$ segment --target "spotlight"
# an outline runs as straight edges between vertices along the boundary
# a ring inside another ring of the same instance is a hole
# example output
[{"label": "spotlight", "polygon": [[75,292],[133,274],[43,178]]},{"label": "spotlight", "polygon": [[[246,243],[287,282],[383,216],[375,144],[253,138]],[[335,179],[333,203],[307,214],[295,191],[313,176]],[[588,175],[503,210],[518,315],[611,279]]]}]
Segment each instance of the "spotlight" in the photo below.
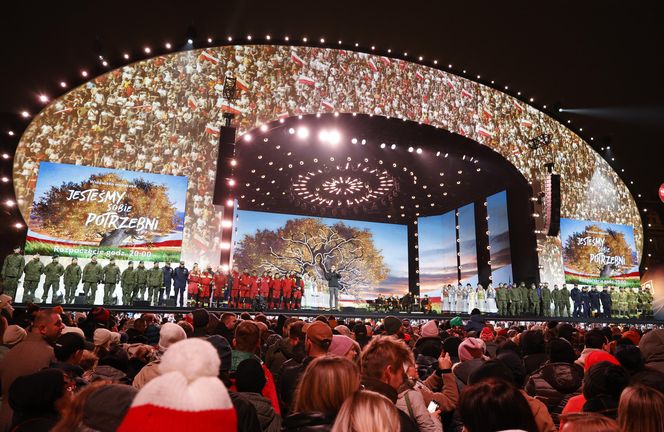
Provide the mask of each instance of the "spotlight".
[{"label": "spotlight", "polygon": [[108,62],[104,60],[102,63],[103,66],[106,67],[108,66]]},{"label": "spotlight", "polygon": [[19,222],[18,222],[14,224],[15,228],[19,229],[23,228],[23,224]]},{"label": "spotlight", "polygon": [[262,124],[260,127],[260,131],[265,132],[268,130],[268,126],[266,124]]},{"label": "spotlight", "polygon": [[30,116],[29,112],[27,111],[22,111],[21,114],[22,117],[27,118]]},{"label": "spotlight", "polygon": [[81,74],[83,77],[87,77],[88,76],[88,72],[84,70],[83,71],[82,69]]},{"label": "spotlight", "polygon": [[393,150],[397,149],[396,148],[396,144],[393,144],[389,147]]},{"label": "spotlight", "polygon": [[334,130],[329,133],[329,142],[333,145],[334,145],[338,144],[341,140],[341,136],[339,132],[336,130]]},{"label": "spotlight", "polygon": [[318,135],[318,139],[323,142],[327,142],[329,138],[329,135],[327,130],[324,129],[320,131]]},{"label": "spotlight", "polygon": [[9,130],[8,133],[9,136],[14,136],[14,132],[11,130]]},{"label": "spotlight", "polygon": [[190,38],[188,39],[187,40],[187,44],[191,45],[193,44],[193,40]]},{"label": "spotlight", "polygon": [[67,86],[66,82],[62,81],[61,80],[60,85],[63,89],[64,88]]},{"label": "spotlight", "polygon": [[226,242],[222,242],[220,245],[220,246],[222,250],[226,250],[230,249],[230,243]]},{"label": "spotlight", "polygon": [[232,37],[230,36],[228,36],[227,39],[228,42],[231,42],[232,41]]},{"label": "spotlight", "polygon": [[252,36],[251,35],[247,35],[247,40],[250,41],[252,40]]},{"label": "spotlight", "polygon": [[208,43],[212,43],[213,42],[212,38],[209,38],[207,39]]},{"label": "spotlight", "polygon": [[225,228],[228,228],[232,226],[232,221],[228,220],[224,220],[221,222],[221,226]]},{"label": "spotlight", "polygon": [[171,49],[171,47],[172,47],[170,43],[167,42],[165,45],[166,49]]},{"label": "spotlight", "polygon": [[15,202],[11,200],[8,200],[4,203],[9,207],[13,207],[15,204]]},{"label": "spotlight", "polygon": [[366,139],[362,139],[361,142],[362,145],[365,145],[366,143]]},{"label": "spotlight", "polygon": [[295,129],[291,127],[291,128],[288,129],[288,133],[292,135],[295,133]]},{"label": "spotlight", "polygon": [[383,149],[387,146],[386,145],[385,143],[381,143],[380,148]]},{"label": "spotlight", "polygon": [[4,176],[0,179],[3,183],[5,183],[9,182],[9,178]]},{"label": "spotlight", "polygon": [[230,162],[231,166],[237,166],[237,161],[234,159],[233,158]]},{"label": "spotlight", "polygon": [[9,154],[5,153],[3,153],[2,156],[3,159],[8,159],[10,158]]},{"label": "spotlight", "polygon": [[414,150],[414,148],[413,147],[409,147],[408,150],[408,152],[413,152]]},{"label": "spotlight", "polygon": [[146,54],[150,54],[151,52],[151,48],[147,47],[146,48],[145,46],[144,51]]},{"label": "spotlight", "polygon": [[298,138],[302,139],[306,139],[309,135],[309,131],[308,128],[304,127],[300,127],[299,129],[298,127],[297,134]]},{"label": "spotlight", "polygon": [[353,144],[357,144],[358,141],[357,138],[356,139],[355,137],[351,139],[351,143]]},{"label": "spotlight", "polygon": [[47,103],[49,100],[47,96],[43,94],[39,95],[39,101],[43,103]]},{"label": "spotlight", "polygon": [[226,206],[231,207],[233,206],[234,202],[232,199],[228,199],[226,202]]},{"label": "spotlight", "polygon": [[558,110],[559,112],[563,112],[563,108],[559,108]]},{"label": "spotlight", "polygon": [[321,38],[320,41],[321,44],[324,44],[325,43],[325,39],[323,38]]},{"label": "spotlight", "polygon": [[128,60],[130,58],[129,54],[125,53],[123,56],[125,60]]},{"label": "spotlight", "polygon": [[421,148],[417,148],[416,152],[417,154],[421,154],[422,153],[422,149]]},{"label": "spotlight", "polygon": [[234,186],[236,182],[235,181],[234,179],[229,179],[228,183],[230,187],[231,186]]},{"label": "spotlight", "polygon": [[250,142],[252,140],[252,136],[249,134],[248,134],[244,136],[244,141],[246,142]]}]

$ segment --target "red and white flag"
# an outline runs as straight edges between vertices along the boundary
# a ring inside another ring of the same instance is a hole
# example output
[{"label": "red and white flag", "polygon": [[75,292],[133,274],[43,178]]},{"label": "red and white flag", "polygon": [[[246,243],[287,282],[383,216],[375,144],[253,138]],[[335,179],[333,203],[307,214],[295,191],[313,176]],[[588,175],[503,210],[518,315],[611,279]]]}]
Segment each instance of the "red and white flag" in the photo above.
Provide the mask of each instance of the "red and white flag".
[{"label": "red and white flag", "polygon": [[187,103],[190,109],[192,110],[196,110],[198,107],[198,102],[196,98],[192,95],[191,94],[188,98]]},{"label": "red and white flag", "polygon": [[513,99],[513,104],[514,102],[515,107],[521,111],[524,111],[524,106],[521,104],[515,99]]},{"label": "red and white flag", "polygon": [[473,98],[473,96],[470,92],[465,89],[462,89],[461,93],[462,95],[463,96],[468,98],[471,99]]},{"label": "red and white flag", "polygon": [[250,90],[249,89],[250,85],[245,81],[240,78],[236,78],[236,87],[242,91]]},{"label": "red and white flag", "polygon": [[455,83],[450,80],[451,79],[446,79],[446,84],[449,88],[454,89],[456,89],[456,87]]},{"label": "red and white flag", "polygon": [[300,75],[298,79],[298,83],[307,85],[312,86],[314,86],[316,81],[315,80],[314,78],[304,75]]},{"label": "red and white flag", "polygon": [[75,108],[65,108],[54,112],[54,114],[63,114],[67,112],[71,111]]},{"label": "red and white flag", "polygon": [[493,117],[492,113],[487,110],[488,109],[483,109],[483,111],[484,115],[490,119]]},{"label": "red and white flag", "polygon": [[526,127],[532,127],[533,124],[532,121],[531,121],[527,119],[523,118],[521,119],[520,120],[520,125]]},{"label": "red and white flag", "polygon": [[496,134],[488,128],[482,125],[478,125],[477,129],[477,133],[481,136],[488,138],[492,138]]},{"label": "red and white flag", "polygon": [[301,66],[303,66],[305,62],[302,58],[297,55],[293,50],[291,53],[291,59],[296,63]]},{"label": "red and white flag", "polygon": [[219,59],[206,50],[205,50],[199,55],[198,60],[205,61],[207,61],[215,65],[219,63]]},{"label": "red and white flag", "polygon": [[420,71],[416,71],[415,75],[417,79],[422,80],[424,80],[424,76]]},{"label": "red and white flag", "polygon": [[220,134],[220,128],[210,123],[209,122],[206,126],[205,133],[207,133],[215,136],[219,136]]},{"label": "red and white flag", "polygon": [[238,115],[242,114],[242,112],[239,107],[227,101],[223,101],[221,105],[221,110],[227,112],[232,113]]},{"label": "red and white flag", "polygon": [[373,72],[378,72],[378,69],[376,65],[373,61],[374,60],[369,60],[368,62],[369,66]]},{"label": "red and white flag", "polygon": [[331,111],[334,111],[334,106],[331,101],[325,100],[325,99],[321,101],[321,103],[323,106]]},{"label": "red and white flag", "polygon": [[380,60],[385,66],[387,66],[391,65],[391,61],[388,57],[382,56],[381,55]]}]

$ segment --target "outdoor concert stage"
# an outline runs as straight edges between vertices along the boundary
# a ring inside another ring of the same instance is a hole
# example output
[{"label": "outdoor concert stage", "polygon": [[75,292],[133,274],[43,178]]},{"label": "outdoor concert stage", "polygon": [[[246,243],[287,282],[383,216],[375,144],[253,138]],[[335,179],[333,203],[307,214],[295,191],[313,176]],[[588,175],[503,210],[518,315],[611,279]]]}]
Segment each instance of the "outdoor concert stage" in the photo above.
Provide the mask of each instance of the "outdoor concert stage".
[{"label": "outdoor concert stage", "polygon": [[[408,292],[429,297],[436,308],[445,285],[495,286],[501,283],[611,285],[638,288],[643,238],[642,221],[631,193],[618,174],[582,136],[551,117],[556,114],[519,97],[436,64],[340,47],[274,45],[267,41],[262,44],[220,46],[174,53],[161,53],[99,76],[51,101],[23,132],[15,157],[13,179],[18,205],[29,227],[25,255],[61,256],[65,266],[75,256],[83,268],[95,253],[104,267],[112,256],[123,272],[129,260],[147,264],[184,261],[190,272],[195,265],[227,274],[234,266],[250,272],[295,273],[302,281],[303,307],[328,307],[326,274],[334,264],[341,275],[340,306],[350,308],[380,295],[401,297]],[[111,296],[122,298],[121,284],[110,284]],[[93,303],[104,303],[101,283]],[[183,311],[152,307],[135,311]],[[20,286],[15,300],[22,302],[25,290]],[[107,306],[112,309],[135,310],[125,306]]]}]

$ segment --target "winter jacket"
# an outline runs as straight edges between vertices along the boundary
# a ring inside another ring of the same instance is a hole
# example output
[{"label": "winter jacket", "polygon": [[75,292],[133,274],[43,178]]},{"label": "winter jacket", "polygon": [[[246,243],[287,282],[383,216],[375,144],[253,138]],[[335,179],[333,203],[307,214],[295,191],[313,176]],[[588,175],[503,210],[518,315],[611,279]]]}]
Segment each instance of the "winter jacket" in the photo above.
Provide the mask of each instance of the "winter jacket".
[{"label": "winter jacket", "polygon": [[297,362],[302,362],[304,357],[295,352],[293,347],[289,338],[285,338],[269,347],[265,356],[265,364],[273,375],[276,383],[278,382],[280,373],[283,366],[287,361],[294,357]]},{"label": "winter jacket", "polygon": [[396,404],[397,408],[410,417],[412,421],[416,423],[420,432],[442,432],[442,424],[439,418],[435,418],[429,413],[425,404],[423,396],[421,392],[413,388],[409,388],[399,393],[397,402]]},{"label": "winter jacket", "polygon": [[[364,389],[376,392],[388,398],[392,403],[396,404],[398,399],[398,394],[396,390],[388,384],[374,378],[366,376],[361,376],[361,383]],[[397,410],[400,418],[401,432],[418,432],[418,428],[415,422],[406,414],[402,410]]]},{"label": "winter jacket", "polygon": [[656,329],[648,332],[640,339],[639,347],[645,360],[646,366],[664,373],[664,329]]},{"label": "winter jacket", "polygon": [[476,331],[478,335],[486,325],[485,319],[480,315],[471,315],[469,320],[465,327],[466,332],[467,331]]},{"label": "winter jacket", "polygon": [[419,354],[416,359],[418,374],[419,378],[423,380],[430,376],[436,369],[438,359],[434,357]]},{"label": "winter jacket", "polygon": [[283,432],[327,432],[331,431],[336,415],[329,413],[328,414],[320,412],[304,412],[300,413],[295,413],[285,418],[283,422]]},{"label": "winter jacket", "polygon": [[564,363],[547,363],[531,374],[525,385],[525,391],[545,404],[555,424],[559,425],[559,416],[570,398],[580,394],[583,380],[583,370],[578,366],[574,364]]},{"label": "winter jacket", "polygon": [[173,282],[175,289],[183,289],[186,287],[189,274],[189,270],[185,267],[178,266],[173,270],[172,277]]},{"label": "winter jacket", "polygon": [[229,394],[237,415],[237,432],[262,432],[256,410],[251,402],[250,402],[240,393],[229,390]]},{"label": "winter jacket", "polygon": [[520,391],[526,399],[529,405],[535,421],[536,427],[537,425],[538,432],[553,432],[557,430],[553,422],[552,418],[547,409],[546,405],[537,399],[529,395],[523,390]]},{"label": "winter jacket", "polygon": [[265,432],[279,432],[281,429],[281,417],[275,413],[270,401],[259,393],[241,392],[241,395],[255,407],[261,428]]},{"label": "winter jacket", "polygon": [[341,275],[337,272],[330,272],[325,274],[325,278],[328,282],[328,287],[338,287],[340,286],[339,281],[341,279]]}]

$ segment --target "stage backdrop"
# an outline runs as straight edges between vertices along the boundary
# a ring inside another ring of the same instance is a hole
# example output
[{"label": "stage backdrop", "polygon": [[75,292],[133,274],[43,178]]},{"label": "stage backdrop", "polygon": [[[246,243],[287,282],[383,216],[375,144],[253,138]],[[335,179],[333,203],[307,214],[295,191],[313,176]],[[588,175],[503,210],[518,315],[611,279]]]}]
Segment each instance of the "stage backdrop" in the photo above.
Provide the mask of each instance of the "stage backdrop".
[{"label": "stage backdrop", "polygon": [[564,264],[566,282],[587,285],[612,285],[628,287],[640,287],[640,280],[633,226],[567,219],[561,219],[561,226],[562,252]]},{"label": "stage backdrop", "polygon": [[236,228],[233,263],[242,271],[246,269],[262,272],[268,270],[274,273],[295,272],[304,276],[305,286],[304,306],[327,306],[329,301],[327,283],[324,277],[324,271],[335,265],[342,276],[341,304],[347,306],[361,306],[364,300],[373,300],[380,294],[402,296],[408,292],[408,264],[407,229],[405,225],[386,224],[360,221],[323,218],[239,210]]},{"label": "stage backdrop", "polygon": [[26,247],[26,254],[55,255],[82,258],[89,258],[94,254],[104,259],[114,257],[118,259],[167,262],[176,262],[180,259],[187,187],[187,177],[173,176],[64,164],[41,162],[35,190],[34,201],[29,220]]}]

